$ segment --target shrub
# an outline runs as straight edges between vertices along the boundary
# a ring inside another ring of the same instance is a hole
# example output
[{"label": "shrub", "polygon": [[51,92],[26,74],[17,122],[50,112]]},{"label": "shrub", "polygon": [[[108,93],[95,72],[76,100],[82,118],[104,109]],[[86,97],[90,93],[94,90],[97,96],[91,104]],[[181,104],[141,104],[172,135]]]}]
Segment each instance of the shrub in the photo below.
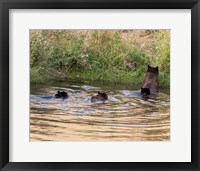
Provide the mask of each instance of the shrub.
[{"label": "shrub", "polygon": [[[145,31],[130,30],[125,32],[120,30],[32,30],[30,33],[30,55],[31,77],[31,82],[39,82],[43,80],[54,79],[61,79],[66,78],[83,80],[96,81],[94,80],[103,81],[125,83],[141,84],[148,64],[159,66],[160,76],[160,81],[161,85],[169,85],[170,65],[170,43],[169,41],[170,35],[168,30],[149,31],[147,35]],[[136,66],[134,69],[127,68],[127,64],[135,62]],[[53,71],[54,74],[48,71]]]}]

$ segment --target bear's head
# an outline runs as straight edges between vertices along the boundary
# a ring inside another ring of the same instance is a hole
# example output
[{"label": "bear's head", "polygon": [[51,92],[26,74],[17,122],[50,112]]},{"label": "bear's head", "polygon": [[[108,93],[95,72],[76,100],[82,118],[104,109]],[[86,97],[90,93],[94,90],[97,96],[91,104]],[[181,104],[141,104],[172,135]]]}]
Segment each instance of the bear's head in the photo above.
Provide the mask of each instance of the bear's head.
[{"label": "bear's head", "polygon": [[98,92],[98,96],[100,96],[104,99],[107,100],[108,98],[107,94],[105,93]]},{"label": "bear's head", "polygon": [[141,86],[141,94],[145,96],[148,95],[150,95],[150,89],[148,88],[142,88]]},{"label": "bear's head", "polygon": [[148,64],[148,68],[147,72],[153,73],[157,75],[158,75],[158,67],[152,67],[149,65]]}]

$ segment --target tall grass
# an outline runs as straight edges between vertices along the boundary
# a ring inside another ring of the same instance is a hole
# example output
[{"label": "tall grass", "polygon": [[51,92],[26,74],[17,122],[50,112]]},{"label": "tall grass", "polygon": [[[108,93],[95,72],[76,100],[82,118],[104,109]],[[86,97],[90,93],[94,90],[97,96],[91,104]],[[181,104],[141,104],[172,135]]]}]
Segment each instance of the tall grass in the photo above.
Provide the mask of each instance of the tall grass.
[{"label": "tall grass", "polygon": [[[124,30],[30,30],[30,48],[31,82],[41,82],[49,80],[65,80],[70,79],[82,81],[103,81],[117,83],[126,83],[141,84],[145,74],[148,64],[155,66],[159,66],[159,72],[160,76],[159,78],[161,85],[168,86],[170,81],[169,79],[170,73],[170,44],[169,40],[170,36],[170,32],[167,30],[154,31],[142,30],[138,31],[132,30],[122,31]],[[129,64],[134,64],[134,67],[131,68]]]}]

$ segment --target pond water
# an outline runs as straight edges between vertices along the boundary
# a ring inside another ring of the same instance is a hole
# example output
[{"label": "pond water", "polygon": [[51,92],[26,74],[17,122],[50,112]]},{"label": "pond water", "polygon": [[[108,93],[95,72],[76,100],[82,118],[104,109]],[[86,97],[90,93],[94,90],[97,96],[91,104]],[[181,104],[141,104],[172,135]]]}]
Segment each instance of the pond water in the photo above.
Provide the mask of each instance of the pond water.
[{"label": "pond water", "polygon": [[[63,82],[61,83],[49,83],[45,85],[37,85],[31,84],[30,105],[30,141],[170,141],[170,98],[169,89],[160,89],[159,93],[148,98],[141,97],[139,87],[135,87],[131,85],[104,85],[92,83]],[[106,92],[108,95],[108,100],[104,102],[91,103],[91,96],[96,95],[98,91]],[[68,92],[69,98],[67,99],[58,99],[53,97],[59,89]]]}]

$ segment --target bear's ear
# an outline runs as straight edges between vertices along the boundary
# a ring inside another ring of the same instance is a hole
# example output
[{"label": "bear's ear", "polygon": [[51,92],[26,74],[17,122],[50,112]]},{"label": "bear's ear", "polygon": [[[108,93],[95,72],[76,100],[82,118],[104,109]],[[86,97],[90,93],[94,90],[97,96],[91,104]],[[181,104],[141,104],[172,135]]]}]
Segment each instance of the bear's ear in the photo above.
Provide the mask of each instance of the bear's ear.
[{"label": "bear's ear", "polygon": [[99,91],[98,94],[101,94]]},{"label": "bear's ear", "polygon": [[59,89],[58,92],[57,90],[58,94],[60,93]]},{"label": "bear's ear", "polygon": [[148,69],[152,68],[150,67],[152,66],[148,65]]},{"label": "bear's ear", "polygon": [[158,73],[158,67],[157,65],[156,70]]}]

